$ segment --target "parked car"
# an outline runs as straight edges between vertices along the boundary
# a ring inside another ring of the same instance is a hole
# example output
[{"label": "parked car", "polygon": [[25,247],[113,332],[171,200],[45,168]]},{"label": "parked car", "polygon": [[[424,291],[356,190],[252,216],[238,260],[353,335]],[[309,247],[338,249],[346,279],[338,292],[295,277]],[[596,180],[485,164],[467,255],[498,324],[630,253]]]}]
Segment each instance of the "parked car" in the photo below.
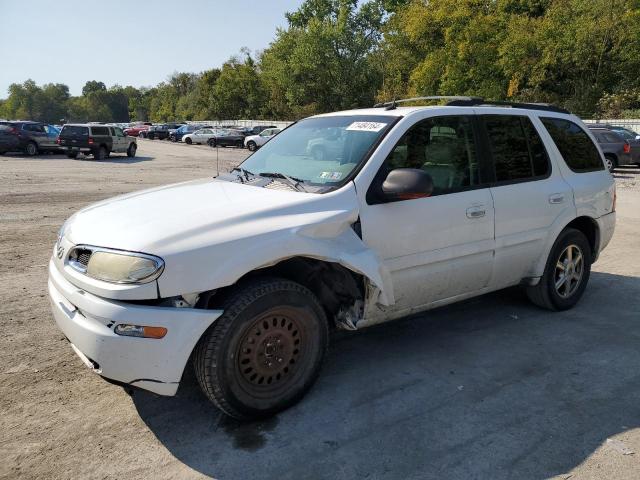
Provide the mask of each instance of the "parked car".
[{"label": "parked car", "polygon": [[259,134],[266,129],[273,129],[277,128],[276,126],[272,125],[256,125],[258,126],[249,127],[247,134],[250,135],[257,135]]},{"label": "parked car", "polygon": [[136,137],[140,136],[145,137],[147,131],[152,125],[149,121],[144,123],[136,124],[125,129],[124,128],[124,132],[127,136],[131,136]]},{"label": "parked car", "polygon": [[150,127],[147,132],[146,137],[152,140],[157,139],[161,140],[169,138],[170,131],[175,130],[183,125],[172,123],[167,124],[163,124],[157,125]]},{"label": "parked car", "polygon": [[[92,205],[73,215],[61,228],[49,267],[49,291],[55,321],[86,366],[111,381],[174,396],[189,361],[206,396],[226,414],[242,419],[271,415],[299,401],[317,378],[333,327],[355,330],[511,286],[523,285],[534,304],[554,311],[573,308],[587,288],[591,265],[610,241],[615,227],[615,181],[605,168],[603,156],[587,127],[576,117],[557,107],[528,104],[495,104],[476,98],[457,98],[444,107],[400,107],[402,100],[374,108],[325,114],[301,120],[280,133],[231,172],[214,177],[132,193]],[[337,132],[345,138],[335,156],[317,160],[308,154],[308,144],[322,138],[332,142]]]},{"label": "parked car", "polygon": [[[48,134],[46,125],[40,122],[26,121],[1,121],[0,124],[8,127],[3,130],[3,139],[0,143],[0,148],[3,152],[12,151],[21,151],[30,156],[36,155],[41,152],[52,151],[58,151],[58,147],[56,143],[56,137]],[[14,136],[13,140],[8,136]]]},{"label": "parked car", "polygon": [[631,151],[632,163],[640,165],[640,135],[633,131],[622,127],[605,124],[588,124],[589,128],[596,131],[601,130],[608,130],[617,134],[625,140],[629,144]]},{"label": "parked car", "polygon": [[212,128],[211,126],[201,125],[187,124],[189,125],[184,125],[175,130],[172,134],[170,131],[169,139],[174,142],[182,141],[183,137],[188,134],[192,133],[198,130],[205,128]]},{"label": "parked car", "polygon": [[[590,128],[601,148],[604,154],[606,165],[609,171],[613,172],[616,167],[623,165],[627,165],[635,163],[631,144],[622,135],[607,128]],[[635,154],[636,158],[640,152],[640,147]]]},{"label": "parked car", "polygon": [[137,150],[137,145],[136,138],[131,136],[127,136],[119,126],[113,126],[90,124],[68,124],[63,127],[58,138],[58,145],[66,154],[68,158],[76,158],[80,152],[86,155],[92,154],[96,160],[103,160],[111,155],[111,153],[125,153],[129,157],[134,157]]},{"label": "parked car", "polygon": [[206,144],[212,138],[214,138],[219,131],[218,129],[210,128],[201,128],[194,131],[183,135],[182,140],[185,143],[189,145],[194,144]]},{"label": "parked car", "polygon": [[270,128],[264,130],[257,135],[252,135],[245,137],[244,144],[250,151],[255,151],[263,145],[274,136],[280,132],[280,129],[276,128]]},{"label": "parked car", "polygon": [[237,130],[225,129],[220,129],[218,130],[214,130],[214,136],[207,140],[207,144],[211,147],[228,147],[233,146],[239,148],[244,148],[244,141],[245,137],[241,132]]}]

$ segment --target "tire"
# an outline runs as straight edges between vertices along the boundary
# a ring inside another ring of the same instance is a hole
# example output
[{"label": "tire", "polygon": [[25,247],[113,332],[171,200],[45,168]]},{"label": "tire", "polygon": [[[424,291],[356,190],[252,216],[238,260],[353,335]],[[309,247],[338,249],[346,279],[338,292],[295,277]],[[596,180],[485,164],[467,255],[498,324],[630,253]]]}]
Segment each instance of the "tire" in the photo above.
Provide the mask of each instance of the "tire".
[{"label": "tire", "polygon": [[4,155],[6,152],[4,151],[0,151],[0,156]]},{"label": "tire", "polygon": [[103,160],[106,158],[108,153],[106,148],[104,146],[100,146],[98,149],[93,151],[93,155],[95,160]]},{"label": "tire", "polygon": [[294,404],[302,398],[317,378],[328,344],[328,324],[324,311],[314,294],[298,283],[278,278],[262,278],[245,284],[227,298],[223,306],[224,313],[202,337],[194,351],[193,361],[196,377],[204,393],[218,408],[231,417],[243,420],[262,418],[272,415]]},{"label": "tire", "polygon": [[252,152],[257,150],[257,144],[253,141],[249,141],[247,144],[247,148]]},{"label": "tire", "polygon": [[177,142],[177,138],[175,136],[171,136],[170,139],[171,142],[175,143]]},{"label": "tire", "polygon": [[25,154],[29,156],[34,156],[38,154],[38,148],[36,143],[31,141],[30,143],[29,141],[25,147]]},{"label": "tire", "polygon": [[74,159],[76,159],[78,155],[78,153],[76,152],[72,153],[66,153],[67,158]]},{"label": "tire", "polygon": [[189,137],[188,136],[185,140],[185,143],[189,145],[191,145],[193,143],[191,138]]},{"label": "tire", "polygon": [[618,165],[616,160],[615,157],[609,155],[605,155],[605,163],[609,171],[609,172],[613,173],[613,172]]},{"label": "tire", "polygon": [[210,139],[209,139],[207,143],[211,148],[215,148],[216,146],[216,140],[212,138]]},{"label": "tire", "polygon": [[137,145],[135,143],[131,143],[128,148],[126,153],[128,157],[135,157],[137,149]]},{"label": "tire", "polygon": [[[571,228],[567,228],[560,233],[553,246],[546,264],[544,274],[537,285],[526,289],[529,299],[535,304],[545,309],[557,311],[570,309],[578,302],[583,294],[589,279],[592,260],[592,253],[590,245],[586,237],[581,231]],[[572,252],[573,266],[567,269],[567,254],[569,248]],[[558,289],[555,284],[562,279],[563,273],[565,271],[565,280]],[[582,261],[578,262],[576,253],[580,254]],[[566,273],[573,274],[572,278],[566,278]],[[564,265],[564,269],[559,267],[560,264]]]},{"label": "tire", "polygon": [[238,140],[236,143],[236,147],[241,149],[244,148],[243,142],[242,140]]}]

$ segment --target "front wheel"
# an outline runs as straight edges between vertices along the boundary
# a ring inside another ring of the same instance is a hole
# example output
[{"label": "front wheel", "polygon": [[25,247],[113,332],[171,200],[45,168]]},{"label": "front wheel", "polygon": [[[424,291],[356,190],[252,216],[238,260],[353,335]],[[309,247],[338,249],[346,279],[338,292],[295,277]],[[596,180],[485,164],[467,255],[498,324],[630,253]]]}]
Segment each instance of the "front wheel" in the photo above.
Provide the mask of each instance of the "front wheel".
[{"label": "front wheel", "polygon": [[216,147],[216,143],[215,139],[212,138],[207,141],[209,142],[207,142],[210,147],[214,148]]},{"label": "front wheel", "polygon": [[328,343],[328,324],[324,311],[314,294],[302,285],[288,280],[276,278],[263,278],[247,283],[230,296],[221,307],[224,313],[203,336],[195,349],[193,362],[196,376],[205,395],[219,408],[228,415],[240,419],[260,418],[275,414],[299,401],[317,378]]},{"label": "front wheel", "polygon": [[72,152],[70,153],[66,153],[67,158],[72,159],[76,159],[78,155],[78,153],[76,152]]},{"label": "front wheel", "polygon": [[191,145],[193,143],[191,138],[189,137],[187,137],[184,141],[186,144]]},{"label": "front wheel", "polygon": [[561,232],[550,252],[543,276],[537,286],[527,287],[527,295],[534,304],[550,310],[565,310],[573,307],[579,300],[584,292],[589,279],[592,260],[592,253],[590,245],[585,235],[579,230],[569,228]]},{"label": "front wheel", "polygon": [[609,171],[609,172],[613,173],[613,172],[617,166],[617,162],[615,158],[610,156],[605,156],[605,162],[606,166]]},{"label": "front wheel", "polygon": [[130,144],[126,152],[128,157],[135,157],[137,149],[137,148],[136,144],[132,143],[133,144]]},{"label": "front wheel", "polygon": [[34,156],[38,153],[38,149],[37,145],[33,142],[28,142],[25,148],[25,151],[26,155],[30,156]]}]

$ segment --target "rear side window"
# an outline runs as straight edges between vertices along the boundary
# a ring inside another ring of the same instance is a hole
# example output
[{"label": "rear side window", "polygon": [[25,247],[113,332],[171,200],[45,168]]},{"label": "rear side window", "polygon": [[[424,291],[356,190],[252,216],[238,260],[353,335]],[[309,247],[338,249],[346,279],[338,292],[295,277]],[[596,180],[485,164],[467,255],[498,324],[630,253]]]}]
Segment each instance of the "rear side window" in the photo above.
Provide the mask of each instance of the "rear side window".
[{"label": "rear side window", "polygon": [[576,124],[570,121],[564,119],[540,117],[540,119],[549,133],[568,167],[575,172],[586,172],[599,170],[603,170],[604,166],[597,148],[584,130]]},{"label": "rear side window", "polygon": [[63,126],[63,128],[61,132],[61,135],[68,136],[88,136],[88,129],[87,127],[77,126]]},{"label": "rear side window", "polygon": [[109,136],[109,131],[107,127],[91,127],[92,131],[92,135],[98,136],[99,135]]},{"label": "rear side window", "polygon": [[542,141],[530,120],[527,116],[504,115],[486,115],[482,116],[494,165],[496,182],[509,182],[542,178],[550,175],[550,166],[547,154]]}]

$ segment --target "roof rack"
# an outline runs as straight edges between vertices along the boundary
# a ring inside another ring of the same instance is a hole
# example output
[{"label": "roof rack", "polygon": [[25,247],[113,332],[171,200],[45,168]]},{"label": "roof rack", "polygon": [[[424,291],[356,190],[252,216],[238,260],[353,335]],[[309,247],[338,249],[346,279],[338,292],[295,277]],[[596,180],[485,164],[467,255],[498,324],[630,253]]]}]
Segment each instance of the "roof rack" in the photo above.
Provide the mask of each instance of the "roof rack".
[{"label": "roof rack", "polygon": [[450,102],[460,101],[463,102],[470,102],[483,99],[478,97],[464,96],[423,96],[419,97],[415,97],[411,98],[394,100],[390,102],[379,103],[374,105],[374,108],[385,107],[385,110],[392,110],[396,108],[397,104],[425,100],[450,100]]},{"label": "roof rack", "polygon": [[547,111],[559,113],[570,114],[566,109],[545,103],[528,103],[501,101],[496,101],[486,100],[480,97],[464,96],[424,96],[395,100],[388,102],[375,104],[373,108],[385,107],[385,110],[394,110],[398,104],[424,100],[448,100],[445,106],[499,106],[513,108],[521,108],[526,109]]}]

